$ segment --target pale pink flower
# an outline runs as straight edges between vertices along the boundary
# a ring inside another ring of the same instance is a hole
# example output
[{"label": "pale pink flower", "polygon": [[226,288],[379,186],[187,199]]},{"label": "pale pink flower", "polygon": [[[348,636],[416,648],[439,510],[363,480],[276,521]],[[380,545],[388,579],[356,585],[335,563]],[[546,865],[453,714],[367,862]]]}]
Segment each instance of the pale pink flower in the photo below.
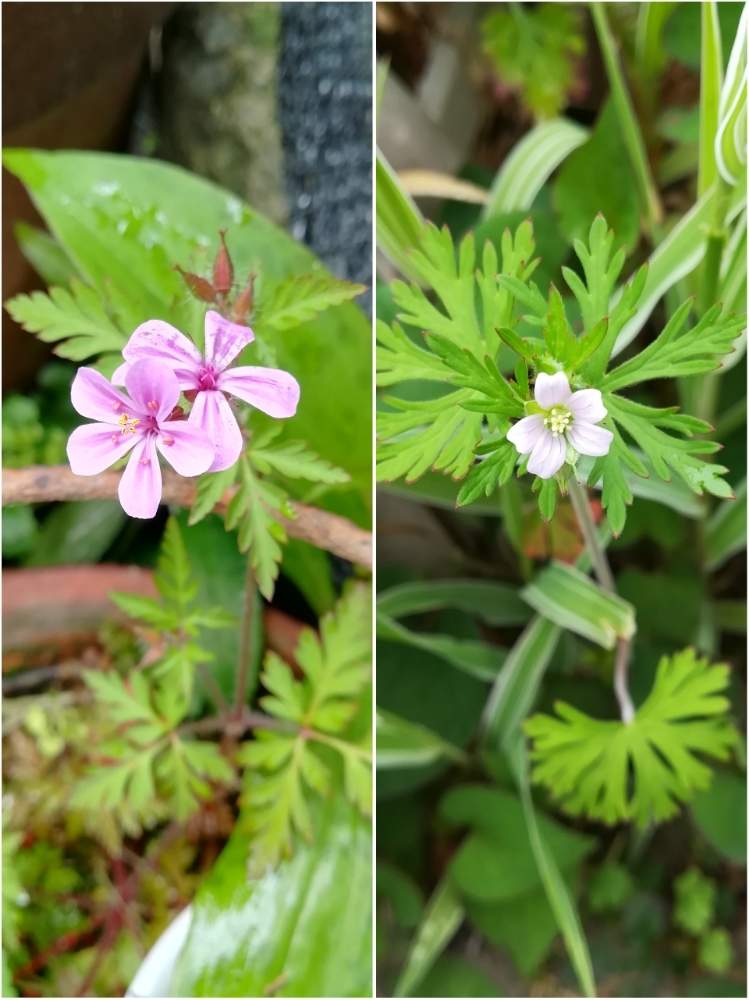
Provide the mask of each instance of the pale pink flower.
[{"label": "pale pink flower", "polygon": [[123,351],[125,363],[116,370],[112,378],[114,384],[121,384],[130,365],[145,358],[154,358],[166,362],[175,373],[182,391],[197,393],[188,420],[189,424],[206,432],[214,446],[215,456],[210,472],[228,468],[236,462],[243,447],[242,433],[225,394],[233,395],[272,417],[287,418],[295,415],[300,395],[299,384],[291,374],[279,369],[251,366],[229,367],[245,346],[254,340],[254,332],[249,328],[231,322],[210,309],[205,316],[205,346],[203,355],[187,336],[163,320],[150,320],[140,325],[133,333]]},{"label": "pale pink flower", "polygon": [[598,457],[608,454],[613,437],[612,432],[596,425],[607,415],[600,391],[592,388],[572,392],[566,375],[562,371],[551,375],[541,373],[537,376],[534,388],[535,412],[514,424],[507,433],[507,438],[521,455],[530,453],[526,471],[547,480],[555,475],[565,462],[568,444],[579,454]]},{"label": "pale pink flower", "polygon": [[133,518],[150,518],[156,514],[162,494],[162,479],[158,456],[159,451],[180,476],[195,476],[207,471],[214,459],[214,449],[205,434],[185,421],[168,419],[180,396],[179,383],[174,373],[162,361],[144,360],[130,366],[124,379],[129,396],[117,389],[97,370],[85,367],[79,369],[72,384],[71,395],[72,404],[78,413],[97,422],[80,426],[68,437],[67,452],[72,471],[77,475],[86,476],[98,474],[132,451],[119,485],[118,494],[123,510]]}]

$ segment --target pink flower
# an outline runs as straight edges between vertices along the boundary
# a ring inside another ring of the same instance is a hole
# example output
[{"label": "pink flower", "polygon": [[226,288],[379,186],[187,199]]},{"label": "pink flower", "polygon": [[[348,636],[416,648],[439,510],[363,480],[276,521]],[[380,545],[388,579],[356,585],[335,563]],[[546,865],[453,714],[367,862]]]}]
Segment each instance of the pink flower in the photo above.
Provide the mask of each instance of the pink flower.
[{"label": "pink flower", "polygon": [[254,406],[272,417],[287,418],[295,414],[301,390],[295,378],[283,370],[251,366],[229,367],[242,349],[255,338],[251,329],[228,321],[214,311],[207,311],[205,319],[205,347],[204,356],[186,336],[166,322],[152,319],[138,327],[131,336],[123,351],[125,362],[113,375],[113,382],[120,385],[130,365],[145,358],[155,358],[167,363],[174,372],[183,391],[197,393],[188,421],[191,426],[202,429],[209,437],[215,448],[215,459],[209,471],[217,471],[228,468],[236,462],[243,447],[242,433],[224,393],[232,395]]},{"label": "pink flower", "polygon": [[85,367],[79,369],[72,384],[71,399],[76,412],[97,422],[80,426],[69,436],[67,451],[71,469],[77,475],[97,475],[131,451],[131,456],[121,478],[118,492],[121,505],[128,515],[139,518],[152,518],[157,511],[162,494],[162,479],[158,456],[159,451],[180,476],[195,476],[207,471],[214,459],[214,450],[206,435],[184,421],[168,419],[180,396],[180,388],[176,375],[162,361],[142,360],[130,366],[124,378],[129,397],[115,388],[96,370]]},{"label": "pink flower", "polygon": [[507,438],[521,454],[531,453],[526,470],[545,480],[555,475],[565,462],[568,444],[579,454],[598,457],[608,454],[613,437],[612,432],[596,425],[607,415],[600,391],[592,388],[571,392],[567,377],[562,371],[552,375],[541,373],[537,376],[534,388],[535,404],[529,404],[536,411],[515,423],[507,433]]}]

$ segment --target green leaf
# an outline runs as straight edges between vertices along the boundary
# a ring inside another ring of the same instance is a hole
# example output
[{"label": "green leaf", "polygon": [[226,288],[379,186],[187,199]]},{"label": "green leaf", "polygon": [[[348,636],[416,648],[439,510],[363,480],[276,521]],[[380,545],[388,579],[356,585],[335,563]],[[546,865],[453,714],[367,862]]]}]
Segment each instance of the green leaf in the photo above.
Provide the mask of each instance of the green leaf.
[{"label": "green leaf", "polygon": [[280,331],[294,328],[315,318],[319,313],[349,300],[365,291],[364,286],[337,279],[324,270],[307,274],[290,276],[275,285],[269,293],[260,300],[257,324],[260,331]]},{"label": "green leaf", "polygon": [[566,812],[610,823],[633,819],[641,828],[651,822],[661,822],[675,815],[681,804],[708,786],[712,770],[698,758],[697,751],[718,760],[725,760],[736,741],[736,731],[725,716],[730,701],[722,694],[728,684],[729,668],[724,665],[712,666],[689,649],[660,660],[652,690],[630,724],[597,720],[560,701],[555,704],[557,716],[535,715],[524,726],[532,741],[533,780],[545,786]]},{"label": "green leaf", "polygon": [[731,935],[726,928],[712,928],[702,938],[699,943],[698,960],[701,967],[707,971],[717,974],[726,973],[730,970],[734,960],[734,953]]},{"label": "green leaf", "polygon": [[553,185],[553,197],[562,233],[570,243],[587,235],[591,220],[598,213],[603,214],[614,232],[616,246],[632,250],[638,240],[640,224],[637,188],[613,102],[607,99],[600,113],[590,138],[568,156],[561,168]]},{"label": "green leaf", "polygon": [[127,333],[111,319],[96,291],[74,278],[70,284],[70,290],[60,287],[51,287],[48,293],[40,292],[18,295],[6,303],[6,308],[14,320],[45,343],[55,344],[54,352],[61,357],[80,362],[97,355],[120,352],[127,339]]},{"label": "green leaf", "polygon": [[58,504],[48,514],[38,529],[34,546],[26,558],[25,564],[31,566],[84,564],[96,562],[102,558],[123,529],[127,518],[118,502],[109,500],[92,500]]},{"label": "green leaf", "polygon": [[630,639],[635,631],[635,619],[633,606],[617,595],[605,590],[583,573],[571,566],[558,562],[552,562],[549,567],[543,570],[521,592],[521,596],[539,613],[559,626],[591,640],[607,649],[613,649],[618,638]]},{"label": "green leaf", "polygon": [[411,263],[410,252],[420,244],[424,222],[423,218],[416,204],[404,189],[395,172],[386,160],[380,150],[376,152],[376,230],[377,246],[402,274],[412,280],[417,280],[416,272]]},{"label": "green leaf", "polygon": [[451,608],[456,608],[472,615],[493,626],[523,625],[530,617],[527,607],[518,595],[518,588],[506,583],[465,579],[449,579],[447,580],[410,582],[398,585],[379,592],[377,596],[377,611],[394,618],[401,618],[411,615]]},{"label": "green leaf", "polygon": [[725,80],[721,89],[718,113],[718,126],[714,149],[717,167],[722,179],[732,186],[741,187],[741,178],[745,172],[747,139],[747,83],[746,78],[747,56],[747,12],[743,9],[726,70]]},{"label": "green leaf", "polygon": [[717,305],[709,309],[693,328],[685,329],[692,303],[688,301],[675,311],[659,336],[639,353],[607,373],[599,384],[602,392],[615,392],[632,385],[659,378],[672,378],[690,376],[713,371],[720,367],[720,359],[731,351],[735,340],[741,332],[744,322],[741,318],[721,315],[721,307]]},{"label": "green leaf", "polygon": [[745,776],[723,770],[716,770],[709,787],[697,794],[691,804],[692,817],[697,827],[710,844],[722,855],[730,861],[737,864],[746,865],[747,851],[746,822],[746,801],[747,797]]},{"label": "green leaf", "polygon": [[392,713],[378,709],[376,715],[377,748],[376,755],[376,765],[379,770],[423,766],[444,758],[461,762],[465,759],[462,752],[425,727],[401,718]]},{"label": "green leaf", "polygon": [[718,18],[718,5],[712,0],[701,3],[701,16],[700,99],[698,197],[704,194],[715,181],[718,175],[715,154],[715,138],[718,130],[719,116],[719,105],[722,80],[722,58],[720,24]]},{"label": "green leaf", "polygon": [[520,7],[494,11],[484,18],[481,26],[483,47],[500,78],[521,91],[522,99],[534,114],[543,118],[553,117],[564,107],[567,93],[573,82],[575,58],[584,51],[584,39],[581,33],[579,11],[551,3],[537,5],[532,12]]},{"label": "green leaf", "polygon": [[432,967],[434,963],[453,937],[464,918],[464,909],[448,878],[443,876],[442,881],[438,884],[428,902],[422,920],[410,945],[405,964],[400,974],[394,990],[394,997],[405,997],[410,996]]},{"label": "green leaf", "polygon": [[504,441],[498,448],[472,467],[470,472],[460,489],[456,502],[458,506],[465,506],[484,496],[491,496],[498,489],[507,483],[515,470],[518,456],[517,451],[511,443]]},{"label": "green leaf", "polygon": [[452,636],[413,630],[406,627],[379,610],[377,616],[377,634],[379,639],[392,641],[424,650],[437,656],[462,671],[481,680],[494,681],[505,659],[506,653],[502,648],[477,640],[456,638]]},{"label": "green leaf", "polygon": [[67,286],[76,275],[75,268],[59,244],[50,236],[42,230],[19,220],[14,227],[14,235],[24,256],[47,285],[56,286]]},{"label": "green leaf", "polygon": [[510,211],[530,209],[538,193],[554,171],[571,153],[585,142],[589,134],[588,130],[565,118],[558,118],[539,123],[516,143],[502,164],[493,181],[488,200],[482,214],[483,220]]},{"label": "green leaf", "polygon": [[2,551],[4,559],[15,559],[28,554],[33,548],[38,529],[38,525],[32,509],[29,505],[9,505],[2,508]]},{"label": "green leaf", "polygon": [[709,518],[706,526],[705,543],[706,569],[713,571],[734,555],[746,549],[747,533],[747,484],[745,478],[736,489],[736,498],[727,500],[718,506]]},{"label": "green leaf", "polygon": [[200,477],[197,482],[196,498],[190,512],[189,525],[197,524],[211,512],[227,491],[235,482],[239,466],[235,465],[227,469],[216,473],[206,474]]},{"label": "green leaf", "polygon": [[698,936],[706,931],[714,919],[716,892],[716,883],[696,868],[690,868],[679,876],[674,883],[674,923],[687,933]]},{"label": "green leaf", "polygon": [[461,956],[447,954],[438,958],[434,965],[410,995],[427,998],[438,996],[447,998],[484,997],[496,998],[502,995],[500,987],[487,973]]},{"label": "green leaf", "polygon": [[251,444],[248,453],[250,461],[261,474],[267,474],[272,470],[291,478],[307,480],[311,482],[331,484],[345,483],[350,481],[349,474],[316,455],[305,443],[298,441],[288,441],[274,443],[263,438]]},{"label": "green leaf", "polygon": [[247,845],[249,832],[243,816],[215,867],[204,880],[194,902],[189,935],[175,963],[170,992],[177,996],[209,997],[224,996],[260,996],[371,997],[371,835],[369,826],[339,793],[314,810],[315,841],[300,845],[290,860],[280,863],[275,870],[259,877],[247,878]]},{"label": "green leaf", "polygon": [[179,628],[181,621],[181,617],[154,599],[135,594],[123,592],[110,592],[109,596],[110,600],[130,617],[137,619],[155,628],[167,630],[173,630]]}]

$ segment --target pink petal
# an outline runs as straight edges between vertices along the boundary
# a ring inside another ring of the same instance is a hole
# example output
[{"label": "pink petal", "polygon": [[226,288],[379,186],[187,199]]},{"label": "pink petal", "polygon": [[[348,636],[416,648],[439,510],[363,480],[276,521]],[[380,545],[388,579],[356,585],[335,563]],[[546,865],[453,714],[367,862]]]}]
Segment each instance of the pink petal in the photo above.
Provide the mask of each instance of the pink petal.
[{"label": "pink petal", "polygon": [[124,394],[115,389],[101,373],[91,368],[83,367],[78,369],[71,388],[71,402],[76,411],[85,417],[106,423],[116,424],[122,412],[132,413],[131,403]]},{"label": "pink petal", "polygon": [[575,419],[591,423],[597,423],[607,415],[607,410],[603,404],[601,391],[592,388],[577,391],[572,394],[567,404]]},{"label": "pink petal", "polygon": [[199,475],[207,471],[214,461],[214,448],[205,433],[183,420],[161,422],[156,442],[157,448],[179,475],[188,477]]},{"label": "pink petal", "polygon": [[254,340],[254,332],[248,327],[235,324],[224,318],[215,311],[210,310],[206,313],[205,322],[205,361],[219,371],[225,369],[237,356],[245,346]]},{"label": "pink petal", "polygon": [[155,417],[158,421],[166,419],[172,411],[180,396],[180,389],[177,377],[165,361],[148,359],[133,363],[125,375],[126,388],[141,413]]},{"label": "pink petal", "polygon": [[242,451],[243,443],[242,433],[230,405],[221,391],[211,390],[198,393],[188,419],[188,425],[201,433],[211,444],[215,457],[208,471],[220,471],[233,466]]},{"label": "pink petal", "polygon": [[580,454],[597,457],[606,455],[610,448],[614,433],[604,428],[588,422],[575,419],[567,432],[568,439],[575,450]]},{"label": "pink petal", "polygon": [[121,505],[130,517],[148,519],[155,516],[160,502],[162,490],[162,478],[155,441],[155,435],[149,434],[141,437],[128,462],[120,481],[118,492]]},{"label": "pink petal", "polygon": [[108,468],[127,453],[138,441],[140,435],[129,433],[123,434],[120,430],[110,424],[102,423],[94,423],[80,426],[71,433],[67,443],[67,453],[70,466],[74,474],[82,476],[95,475]]},{"label": "pink petal", "polygon": [[516,448],[521,455],[530,452],[544,431],[543,417],[537,414],[523,418],[513,425],[507,433],[506,437]]},{"label": "pink petal", "polygon": [[566,442],[563,435],[554,435],[549,431],[545,430],[543,434],[539,439],[533,449],[527,467],[527,471],[538,476],[543,479],[549,479],[559,470],[564,463],[566,455]]},{"label": "pink petal", "polygon": [[113,385],[124,386],[125,384],[125,376],[130,366],[129,362],[125,361],[115,369],[111,377],[111,381]]},{"label": "pink petal", "polygon": [[300,389],[298,382],[291,374],[280,369],[247,366],[233,368],[221,375],[218,384],[221,389],[249,403],[268,415],[278,418],[286,418],[294,415],[299,401]]},{"label": "pink petal", "polygon": [[543,408],[547,409],[559,404],[566,404],[570,398],[571,392],[567,376],[562,372],[558,372],[553,375],[541,373],[537,376],[534,388],[535,401]]},{"label": "pink petal", "polygon": [[142,360],[151,359],[161,360],[168,363],[178,380],[181,388],[195,388],[197,383],[197,374],[202,363],[201,355],[197,347],[180,331],[166,322],[158,320],[149,320],[135,329],[123,351],[123,357],[130,363]]}]

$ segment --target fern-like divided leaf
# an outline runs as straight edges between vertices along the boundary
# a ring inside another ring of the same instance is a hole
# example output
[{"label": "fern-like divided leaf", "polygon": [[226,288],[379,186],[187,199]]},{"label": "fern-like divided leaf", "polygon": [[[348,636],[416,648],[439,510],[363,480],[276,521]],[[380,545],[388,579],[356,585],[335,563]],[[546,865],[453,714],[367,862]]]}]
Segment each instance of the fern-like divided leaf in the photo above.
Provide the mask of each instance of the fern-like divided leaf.
[{"label": "fern-like divided leaf", "polygon": [[320,313],[355,297],[366,290],[364,286],[337,279],[325,272],[321,271],[304,275],[288,277],[274,287],[265,300],[261,300],[259,307],[258,326],[264,331],[282,331],[299,325],[313,319]]},{"label": "fern-like divided leaf", "polygon": [[274,442],[281,429],[273,428],[255,437],[231,469],[200,477],[196,500],[190,514],[190,523],[194,524],[206,517],[227,491],[236,484],[236,490],[226,510],[225,523],[227,530],[238,529],[239,550],[248,553],[259,589],[269,601],[272,597],[287,537],[284,522],[293,518],[294,514],[287,489],[268,478],[275,474],[285,480],[294,479],[329,485],[343,484],[349,481],[349,474],[321,458],[300,441]]},{"label": "fern-like divided leaf", "polygon": [[127,333],[117,325],[107,311],[99,294],[76,279],[72,279],[69,290],[61,287],[51,287],[48,293],[40,292],[19,295],[7,302],[6,307],[12,318],[24,328],[46,343],[54,344],[53,352],[61,357],[78,362],[103,354],[120,352],[127,339]]},{"label": "fern-like divided leaf", "polygon": [[652,691],[630,724],[595,719],[562,702],[555,703],[556,716],[536,715],[527,720],[525,728],[532,741],[533,780],[544,786],[569,814],[585,816],[611,824],[632,819],[639,827],[669,819],[697,792],[709,786],[712,771],[698,755],[725,761],[738,737],[727,715],[730,703],[724,694],[729,682],[729,667],[723,664],[711,665],[689,648],[670,657],[661,658]]},{"label": "fern-like divided leaf", "polygon": [[361,732],[355,720],[370,678],[371,624],[368,587],[354,587],[341,599],[334,611],[321,620],[319,637],[309,629],[303,633],[295,655],[304,677],[296,681],[288,665],[272,652],[267,655],[261,680],[268,693],[260,701],[264,710],[279,723],[279,730],[259,730],[254,741],[243,744],[238,758],[246,768],[244,799],[253,832],[251,870],[261,872],[292,851],[294,834],[310,839],[313,833],[307,798],[310,793],[334,795],[342,762],[343,793],[365,813],[371,809],[371,732]]}]

